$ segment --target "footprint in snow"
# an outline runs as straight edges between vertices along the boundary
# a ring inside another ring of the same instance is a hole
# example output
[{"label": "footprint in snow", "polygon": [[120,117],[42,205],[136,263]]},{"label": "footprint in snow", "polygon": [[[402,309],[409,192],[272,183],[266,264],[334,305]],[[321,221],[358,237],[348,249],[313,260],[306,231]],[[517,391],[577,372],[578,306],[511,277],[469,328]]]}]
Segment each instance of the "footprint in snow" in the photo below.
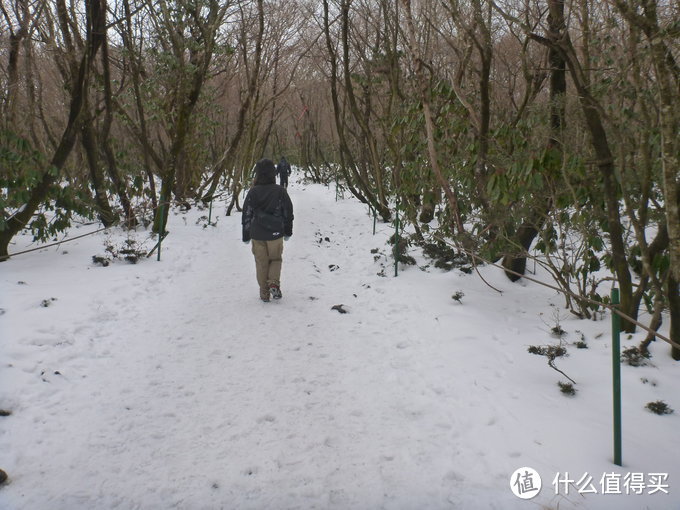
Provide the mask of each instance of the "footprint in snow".
[{"label": "footprint in snow", "polygon": [[257,419],[257,423],[261,424],[266,423],[272,423],[276,421],[276,417],[274,415],[268,414]]}]

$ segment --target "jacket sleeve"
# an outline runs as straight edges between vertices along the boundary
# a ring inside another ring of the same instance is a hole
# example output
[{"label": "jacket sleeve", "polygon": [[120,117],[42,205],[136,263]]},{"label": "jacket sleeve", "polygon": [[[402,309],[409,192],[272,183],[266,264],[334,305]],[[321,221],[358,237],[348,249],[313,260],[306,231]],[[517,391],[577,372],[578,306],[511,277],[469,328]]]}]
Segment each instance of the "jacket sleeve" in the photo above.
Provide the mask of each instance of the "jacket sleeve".
[{"label": "jacket sleeve", "polygon": [[288,194],[285,189],[283,189],[282,200],[282,209],[284,224],[284,235],[288,237],[292,236],[293,220],[294,219],[292,202]]},{"label": "jacket sleeve", "polygon": [[251,226],[254,214],[254,210],[252,206],[252,201],[249,192],[245,199],[243,204],[242,221],[242,238],[243,242],[247,242],[251,239],[250,234]]}]

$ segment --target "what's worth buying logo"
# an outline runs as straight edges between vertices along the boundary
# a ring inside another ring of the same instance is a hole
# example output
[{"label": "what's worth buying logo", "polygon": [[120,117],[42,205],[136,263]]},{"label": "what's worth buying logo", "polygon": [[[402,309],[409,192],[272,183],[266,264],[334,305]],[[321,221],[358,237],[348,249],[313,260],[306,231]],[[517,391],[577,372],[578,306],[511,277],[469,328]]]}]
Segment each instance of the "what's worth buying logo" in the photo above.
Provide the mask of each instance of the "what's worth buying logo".
[{"label": "what's worth buying logo", "polygon": [[[669,473],[657,472],[644,473],[640,472],[629,472],[624,474],[615,472],[604,472],[599,479],[587,472],[583,473],[580,477],[576,475],[572,478],[568,472],[558,472],[552,481],[555,495],[568,495],[574,491],[581,495],[589,494],[656,495],[655,497],[662,497],[670,494]],[[515,496],[522,499],[531,499],[538,495],[542,486],[541,478],[538,472],[530,467],[521,467],[513,472],[510,478],[510,488]]]},{"label": "what's worth buying logo", "polygon": [[514,495],[522,499],[530,499],[539,494],[542,484],[541,478],[538,472],[532,468],[528,467],[521,467],[513,472],[510,479],[510,487]]}]

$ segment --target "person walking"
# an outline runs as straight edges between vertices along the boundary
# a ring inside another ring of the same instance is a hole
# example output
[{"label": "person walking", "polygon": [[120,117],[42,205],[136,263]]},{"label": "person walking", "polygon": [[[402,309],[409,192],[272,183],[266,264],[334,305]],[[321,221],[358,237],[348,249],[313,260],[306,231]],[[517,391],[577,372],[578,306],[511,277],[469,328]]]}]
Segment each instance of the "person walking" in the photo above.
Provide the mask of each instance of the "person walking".
[{"label": "person walking", "polygon": [[291,173],[291,167],[284,156],[282,156],[278,164],[276,169],[279,176],[280,181],[280,185],[287,188],[288,184],[288,178]]},{"label": "person walking", "polygon": [[293,218],[293,206],[285,187],[275,184],[277,169],[273,161],[269,159],[260,159],[255,166],[255,177],[253,186],[249,191],[243,204],[242,223],[242,239],[244,243],[251,243],[256,266],[256,276],[260,291],[260,299],[265,302],[282,297],[280,282],[282,263],[283,241],[292,237]]}]

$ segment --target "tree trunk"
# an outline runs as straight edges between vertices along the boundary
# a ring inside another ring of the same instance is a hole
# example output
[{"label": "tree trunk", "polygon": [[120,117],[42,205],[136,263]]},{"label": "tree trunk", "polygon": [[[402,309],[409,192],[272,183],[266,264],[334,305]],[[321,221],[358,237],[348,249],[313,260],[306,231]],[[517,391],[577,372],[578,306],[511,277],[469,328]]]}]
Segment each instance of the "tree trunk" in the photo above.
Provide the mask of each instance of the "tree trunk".
[{"label": "tree trunk", "polygon": [[[670,314],[670,339],[677,344],[680,344],[680,283],[673,276],[669,276],[668,281],[668,290],[667,294],[668,298],[668,303]],[[672,349],[671,354],[674,360],[680,361],[680,348],[673,346]]]},{"label": "tree trunk", "polygon": [[430,189],[426,189],[423,193],[422,198],[422,203],[419,218],[420,223],[430,223],[434,218],[436,207],[442,197],[438,186],[434,186]]},{"label": "tree trunk", "polygon": [[[550,137],[547,144],[547,151],[557,151],[559,156],[556,162],[551,158],[544,158],[544,161],[550,161],[551,168],[545,169],[544,176],[546,182],[551,182],[553,171],[552,164],[560,165],[563,156],[563,152],[560,135],[565,123],[565,113],[564,98],[567,86],[566,79],[566,62],[560,51],[553,47],[548,47],[548,59],[550,67],[549,95],[550,99]],[[526,269],[526,255],[536,237],[544,225],[553,206],[553,201],[551,195],[545,200],[540,200],[540,204],[535,205],[529,215],[520,226],[516,234],[515,241],[522,249],[521,255],[505,255],[502,263],[503,267],[513,272],[506,272],[506,276],[512,281],[516,281],[521,278],[515,273],[524,274]],[[549,0],[548,24],[551,32],[558,33],[564,30],[565,25],[563,0]]]},{"label": "tree trunk", "polygon": [[[605,132],[598,110],[591,104],[584,100],[583,95],[581,99],[584,112],[590,132],[593,145],[599,160],[598,165],[602,178],[606,204],[609,234],[612,251],[612,261],[615,273],[620,286],[621,296],[621,310],[628,315],[632,315],[633,297],[632,281],[628,264],[619,207],[619,190],[614,173],[614,163]],[[622,324],[624,332],[635,332],[635,325],[622,319]],[[586,92],[580,91],[581,95]]]},{"label": "tree trunk", "polygon": [[[341,109],[338,98],[338,70],[337,57],[330,32],[329,10],[328,1],[323,1],[324,32],[327,49],[329,53],[331,74],[330,79],[331,96],[333,107],[334,121],[339,140],[340,169],[345,177],[347,186],[355,197],[363,203],[372,205],[385,222],[390,221],[391,212],[385,203],[376,198],[367,184],[358,173],[356,165],[353,160],[346,138]],[[352,179],[356,182],[359,189],[352,185]],[[350,171],[354,179],[349,178]]]},{"label": "tree trunk", "polygon": [[104,40],[102,46],[102,62],[104,89],[105,111],[105,115],[101,133],[101,142],[106,163],[108,174],[114,186],[125,214],[127,228],[133,228],[137,223],[132,206],[128,197],[125,181],[120,175],[113,150],[111,146],[110,136],[111,126],[113,122],[113,94],[111,84],[110,66],[108,48],[108,34]]},{"label": "tree trunk", "polygon": [[656,1],[645,0],[641,2],[642,13],[638,15],[637,6],[633,8],[623,0],[613,0],[620,12],[630,23],[643,31],[649,42],[656,75],[656,83],[659,100],[659,118],[661,131],[662,177],[671,266],[671,272],[676,281],[680,281],[680,183],[677,176],[680,171],[680,143],[678,135],[680,128],[680,109],[678,101],[680,94],[680,71],[671,48],[666,45],[666,41],[673,36],[659,26]]},{"label": "tree trunk", "polygon": [[480,0],[474,0],[474,9],[477,27],[483,36],[476,40],[481,63],[480,76],[480,121],[478,139],[479,146],[477,160],[475,167],[475,180],[480,201],[486,210],[490,210],[490,204],[487,195],[488,169],[488,162],[490,139],[491,113],[491,76],[493,52],[493,43],[490,29],[484,17]]},{"label": "tree trunk", "polygon": [[461,238],[465,243],[465,229],[460,212],[458,197],[443,174],[439,163],[439,159],[434,137],[435,126],[429,99],[428,82],[425,75],[423,58],[420,53],[416,35],[416,31],[412,13],[410,0],[401,0],[406,18],[408,50],[413,61],[425,122],[428,151],[428,155],[432,169],[446,197],[453,216],[455,226]]},{"label": "tree trunk", "polygon": [[[366,144],[368,151],[368,158],[361,158],[369,163],[372,171],[375,185],[375,194],[377,201],[375,205],[378,210],[388,209],[383,180],[383,170],[376,145],[376,139],[367,120],[367,116],[360,109],[357,102],[352,81],[352,73],[350,67],[349,26],[349,7],[352,0],[342,0],[341,5],[341,36],[343,55],[343,70],[345,90],[347,98],[347,105],[353,117],[359,126],[363,138],[362,142]],[[364,183],[365,192],[370,189],[368,178],[364,177],[361,179]]]},{"label": "tree trunk", "polygon": [[212,201],[224,171],[227,168],[232,168],[234,164],[234,159],[246,129],[246,119],[249,110],[258,90],[258,83],[262,61],[262,46],[265,28],[264,19],[264,8],[262,0],[258,0],[258,31],[255,43],[255,49],[254,64],[248,79],[246,96],[239,108],[237,126],[233,137],[224,153],[215,166],[215,171],[211,177],[211,181],[208,191],[202,196],[202,201],[206,203]]},{"label": "tree trunk", "polygon": [[661,282],[663,276],[657,276],[653,267],[653,263],[656,257],[662,254],[668,247],[668,235],[666,225],[662,223],[659,226],[659,230],[653,241],[648,246],[641,246],[641,255],[644,271],[643,276],[640,280],[638,287],[633,296],[633,301],[631,317],[637,321],[640,305],[648,286],[648,282],[651,280],[656,293],[660,294],[664,294],[663,286]]},{"label": "tree trunk", "polygon": [[[154,150],[149,139],[149,131],[147,127],[145,110],[142,98],[141,81],[142,67],[140,63],[142,57],[136,55],[136,48],[133,42],[133,28],[132,13],[128,0],[123,0],[123,5],[125,17],[125,29],[122,33],[123,43],[128,53],[136,108],[139,121],[139,127],[135,129],[133,120],[128,116],[126,124],[140,144],[142,149],[143,167],[147,177],[148,181],[152,205],[154,211],[158,210],[158,205],[155,179],[152,164],[160,171],[162,167],[162,160]],[[124,108],[117,107],[119,111],[126,116]],[[107,96],[113,100],[112,96]]]},{"label": "tree trunk", "polygon": [[85,5],[87,13],[87,42],[72,85],[68,120],[60,141],[50,161],[50,165],[46,170],[37,186],[32,189],[28,200],[20,210],[8,219],[4,230],[0,231],[0,260],[7,260],[8,254],[8,248],[12,238],[26,226],[39,206],[44,202],[72,150],[81,127],[83,102],[89,86],[92,66],[95,56],[101,45],[102,41],[101,35],[104,31],[106,6],[105,0],[86,0]]},{"label": "tree trunk", "polygon": [[83,123],[81,130],[81,142],[84,149],[90,173],[90,178],[99,217],[104,227],[109,227],[117,222],[117,218],[110,205],[106,191],[99,158],[96,138],[92,124],[95,121],[91,119]]},{"label": "tree trunk", "polygon": [[6,108],[5,109],[6,121],[9,126],[14,126],[16,120],[17,98],[20,83],[18,68],[21,44],[22,40],[28,36],[28,27],[31,20],[28,9],[28,2],[20,2],[20,7],[22,16],[19,20],[19,26],[16,32],[9,26],[9,49],[7,73],[7,91],[5,101]]},{"label": "tree trunk", "polygon": [[[550,33],[548,39],[532,34],[533,38],[549,47],[559,51],[567,64],[575,87],[578,94],[579,102],[585,118],[590,138],[597,160],[597,164],[602,180],[605,200],[609,234],[612,253],[612,264],[620,287],[621,303],[621,310],[628,315],[632,315],[633,297],[633,286],[623,236],[623,228],[619,208],[619,189],[615,176],[614,158],[610,148],[599,105],[595,99],[590,93],[586,79],[570,38],[568,32],[561,31],[556,33]],[[631,332],[635,331],[635,325],[622,319],[622,327],[625,332]]]},{"label": "tree trunk", "polygon": [[[194,29],[195,34],[191,41],[186,41],[183,36],[170,29],[168,33],[173,52],[181,74],[178,78],[181,82],[176,90],[178,109],[171,131],[171,144],[162,175],[161,195],[154,221],[153,231],[159,233],[166,227],[171,196],[176,186],[177,175],[184,170],[183,162],[187,141],[191,131],[191,120],[196,105],[199,100],[213,54],[216,36],[222,17],[226,12],[226,8],[217,2],[209,2],[206,6],[207,11],[200,14],[190,2],[181,6],[191,12],[191,18],[195,24]],[[257,0],[259,24],[258,46],[260,44],[263,27],[263,0]],[[161,11],[165,22],[171,29],[174,17],[167,9],[167,5],[163,4]],[[179,196],[180,201],[185,197]],[[184,189],[178,191],[183,194]],[[188,63],[185,59],[188,54]],[[204,15],[205,19],[200,18]]]},{"label": "tree trunk", "polygon": [[[533,242],[540,230],[539,230],[544,221],[545,215],[541,215],[541,218],[537,222],[526,221],[520,226],[515,236],[514,240],[522,249],[522,253],[528,252]],[[519,256],[506,255],[503,259],[502,264],[508,279],[513,282],[517,281],[525,274],[527,258],[524,254]]]}]

